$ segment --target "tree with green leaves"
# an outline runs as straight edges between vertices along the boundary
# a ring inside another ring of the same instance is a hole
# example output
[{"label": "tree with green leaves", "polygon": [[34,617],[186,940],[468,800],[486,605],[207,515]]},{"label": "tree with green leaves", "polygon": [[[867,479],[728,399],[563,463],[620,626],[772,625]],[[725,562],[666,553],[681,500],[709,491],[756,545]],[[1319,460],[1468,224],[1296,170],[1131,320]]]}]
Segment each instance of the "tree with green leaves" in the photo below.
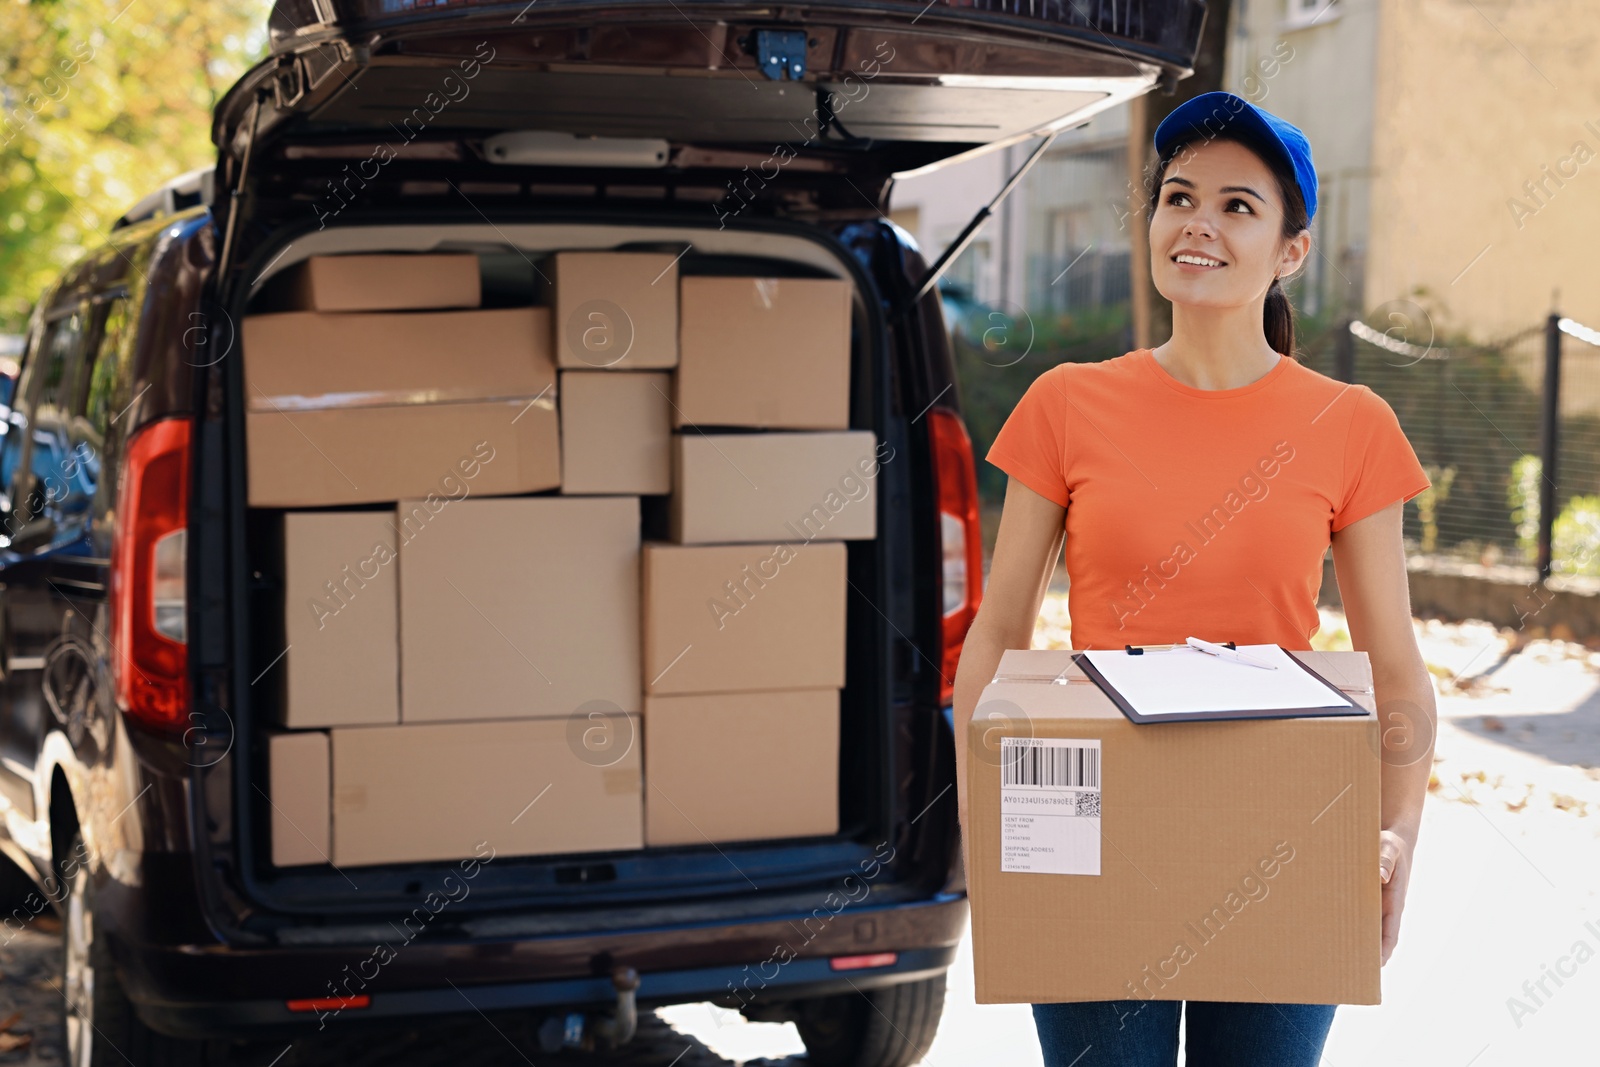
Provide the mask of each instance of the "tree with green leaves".
[{"label": "tree with green leaves", "polygon": [[7,45],[0,57],[0,331],[19,331],[41,290],[78,254],[103,242],[111,224],[138,199],[175,175],[215,162],[209,124],[214,104],[240,74],[265,51],[269,0],[218,0],[198,5],[169,0],[0,0],[0,37]]}]

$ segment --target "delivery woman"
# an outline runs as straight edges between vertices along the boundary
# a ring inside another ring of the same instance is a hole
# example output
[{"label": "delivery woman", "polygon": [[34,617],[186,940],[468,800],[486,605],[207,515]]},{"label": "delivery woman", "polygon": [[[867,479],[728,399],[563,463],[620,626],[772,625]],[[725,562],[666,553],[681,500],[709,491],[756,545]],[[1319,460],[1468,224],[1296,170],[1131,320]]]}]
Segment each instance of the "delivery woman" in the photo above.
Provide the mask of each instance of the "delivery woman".
[{"label": "delivery woman", "polygon": [[[1172,304],[1172,336],[1165,343],[1098,363],[1062,363],[1038,375],[1006,421],[986,458],[1010,476],[988,582],[955,678],[955,728],[960,740],[1004,649],[1028,648],[1054,563],[1065,545],[1072,644],[1077,650],[1183,642],[1188,636],[1307,650],[1320,622],[1315,604],[1330,543],[1353,647],[1369,654],[1384,742],[1380,860],[1383,960],[1395,945],[1431,762],[1435,696],[1412,630],[1402,538],[1402,504],[1431,485],[1388,404],[1365,386],[1339,383],[1296,362],[1293,310],[1281,285],[1309,256],[1318,182],[1302,131],[1233,94],[1213,91],[1177,107],[1154,134],[1158,164],[1150,189],[1149,244],[1154,285]],[[1033,1012],[1047,1067],[1151,1067],[1176,1064],[1181,1001],[1035,1003]],[[1294,1067],[1317,1064],[1334,1005],[1187,1002],[1185,1042],[1190,1067]],[[960,819],[967,826],[967,752],[957,743]]]}]

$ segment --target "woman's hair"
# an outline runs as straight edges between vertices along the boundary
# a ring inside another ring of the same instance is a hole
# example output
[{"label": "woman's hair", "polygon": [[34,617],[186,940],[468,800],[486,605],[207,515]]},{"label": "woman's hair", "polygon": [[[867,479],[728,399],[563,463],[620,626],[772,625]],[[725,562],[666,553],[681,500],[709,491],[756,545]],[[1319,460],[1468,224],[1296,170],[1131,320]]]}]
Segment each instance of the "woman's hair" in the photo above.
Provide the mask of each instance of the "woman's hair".
[{"label": "woman's hair", "polygon": [[[1210,140],[1224,140],[1240,144],[1257,154],[1274,174],[1283,207],[1282,239],[1288,240],[1310,226],[1303,196],[1292,170],[1272,153],[1264,152],[1251,140],[1230,132],[1223,132],[1212,136]],[[1280,280],[1275,278],[1266,294],[1263,315],[1264,334],[1272,349],[1290,358],[1295,358],[1296,329],[1294,311]],[[1149,218],[1152,222],[1160,199],[1165,172],[1173,159],[1187,147],[1188,140],[1176,143],[1159,161],[1150,186]]]}]

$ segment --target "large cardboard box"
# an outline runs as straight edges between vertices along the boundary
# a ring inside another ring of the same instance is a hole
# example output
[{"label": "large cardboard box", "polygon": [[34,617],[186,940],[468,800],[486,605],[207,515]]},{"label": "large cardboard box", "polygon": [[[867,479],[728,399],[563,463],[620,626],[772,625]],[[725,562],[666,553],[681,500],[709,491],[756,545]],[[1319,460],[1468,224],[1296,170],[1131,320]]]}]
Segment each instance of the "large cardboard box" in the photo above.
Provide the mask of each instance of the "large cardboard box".
[{"label": "large cardboard box", "polygon": [[555,370],[548,353],[548,312],[538,307],[487,310],[398,313],[345,313],[293,312],[245,317],[241,329],[246,385],[249,503],[253,506],[298,507],[384,502],[433,493],[486,495],[522,493],[559,487],[560,463]]},{"label": "large cardboard box", "polygon": [[648,541],[643,547],[644,680],[648,694],[731,692],[840,687],[844,686],[846,610],[846,544],[819,541],[800,544],[750,544],[687,546]]},{"label": "large cardboard box", "polygon": [[642,807],[637,714],[610,717],[603,742],[596,745],[594,724],[560,719],[339,728],[332,731],[333,819],[333,861],[337,866],[460,859],[484,855],[532,855],[642,848]]},{"label": "large cardboard box", "polygon": [[839,694],[837,688],[646,697],[643,718],[645,737],[645,845],[656,846],[835,834],[838,830]]},{"label": "large cardboard box", "polygon": [[271,854],[274,867],[330,863],[330,754],[328,733],[318,731],[301,732],[275,732],[267,735],[268,757],[268,795],[271,808]]},{"label": "large cardboard box", "polygon": [[876,531],[876,474],[875,435],[869,431],[825,432],[779,432],[709,435],[688,431],[673,436],[672,494],[669,503],[669,537],[679,543],[704,543],[822,539],[835,540],[872,539]]},{"label": "large cardboard box", "polygon": [[968,890],[972,913],[976,998],[979,1003],[1035,1003],[1126,999],[1371,1004],[1379,1003],[1380,932],[1379,829],[1379,736],[1365,652],[1292,652],[1367,709],[1368,716],[1134,724],[1074,665],[1069,651],[1012,650],[983,692],[968,730]]},{"label": "large cardboard box", "polygon": [[667,494],[672,488],[670,411],[671,377],[669,372],[564,371],[560,372],[560,408],[562,443],[562,494]]},{"label": "large cardboard box", "polygon": [[319,311],[371,311],[417,309],[474,308],[480,306],[481,292],[478,257],[472,253],[438,254],[362,254],[309,257],[281,272],[268,283],[267,302],[280,306]]},{"label": "large cardboard box", "polygon": [[677,257],[669,253],[593,251],[561,251],[547,259],[554,284],[556,363],[562,368],[609,370],[666,369],[678,364],[678,286]]},{"label": "large cardboard box", "polygon": [[851,284],[842,279],[725,277],[690,276],[681,280],[680,360],[676,378],[674,426],[694,425],[786,429],[844,430],[849,428]]},{"label": "large cardboard box", "polygon": [[282,519],[285,607],[284,698],[279,721],[295,728],[343,725],[395,723],[399,721],[397,594],[398,585],[393,512],[288,512]]},{"label": "large cardboard box", "polygon": [[448,501],[435,510],[418,501],[402,502],[398,517],[400,540],[401,722],[572,716],[591,706],[633,713],[640,711],[639,578],[640,514],[638,497],[544,497]]}]

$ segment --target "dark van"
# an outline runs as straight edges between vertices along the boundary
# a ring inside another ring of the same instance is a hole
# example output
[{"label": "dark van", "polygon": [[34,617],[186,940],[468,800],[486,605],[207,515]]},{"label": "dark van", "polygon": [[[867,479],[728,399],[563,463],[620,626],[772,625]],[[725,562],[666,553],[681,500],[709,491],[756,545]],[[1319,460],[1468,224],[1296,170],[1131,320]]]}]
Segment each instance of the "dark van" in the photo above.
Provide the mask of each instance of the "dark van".
[{"label": "dark van", "polygon": [[[10,927],[52,907],[63,915],[69,1058],[74,1065],[206,1062],[207,1039],[300,1035],[365,1019],[385,1025],[435,1014],[515,1012],[539,1021],[545,1048],[615,1046],[629,1039],[638,1009],[709,1000],[759,1020],[794,1020],[814,1063],[882,1067],[916,1062],[933,1038],[966,913],[955,802],[950,679],[982,589],[975,475],[935,282],[939,271],[887,217],[893,176],[1074,126],[1092,113],[1187,75],[1202,30],[1203,0],[883,0],[772,5],[706,0],[280,0],[270,16],[271,53],[229,91],[214,114],[218,165],[152,193],[38,302],[0,441],[0,848],[30,879],[11,903]],[[247,502],[240,322],[274,276],[310,254],[465,249],[530,259],[569,247],[673,249],[685,275],[737,272],[844,278],[853,284],[850,422],[894,450],[878,477],[876,539],[848,543],[847,668],[841,697],[840,832],[827,837],[548,856],[499,856],[473,870],[471,893],[434,913],[425,933],[370,967],[375,951],[461,864],[278,868],[268,862],[264,743],[282,589]]]}]

